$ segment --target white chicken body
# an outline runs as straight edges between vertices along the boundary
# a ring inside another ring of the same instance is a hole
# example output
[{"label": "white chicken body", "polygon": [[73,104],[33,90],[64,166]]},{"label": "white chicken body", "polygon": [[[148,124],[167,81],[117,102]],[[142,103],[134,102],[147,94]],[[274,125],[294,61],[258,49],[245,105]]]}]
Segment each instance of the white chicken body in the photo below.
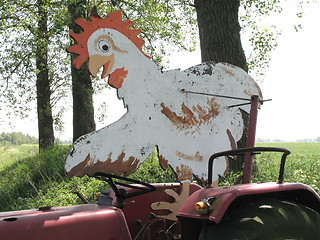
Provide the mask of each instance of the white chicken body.
[{"label": "white chicken body", "polygon": [[[66,160],[65,171],[70,176],[93,175],[97,172],[101,172],[128,175],[137,169],[139,165],[151,154],[155,147],[158,147],[161,166],[165,168],[170,165],[177,174],[179,181],[192,181],[193,174],[204,183],[207,179],[207,167],[209,157],[216,152],[233,149],[243,133],[243,121],[239,108],[227,108],[240,102],[233,99],[210,96],[204,94],[223,95],[249,99],[253,95],[257,95],[262,98],[259,87],[250,76],[241,69],[225,63],[204,63],[184,71],[174,70],[162,73],[157,67],[155,63],[150,60],[123,34],[113,29],[104,28],[95,31],[88,40],[89,62],[89,67],[94,76],[100,67],[104,66],[103,76],[110,73],[109,83],[118,88],[118,97],[124,100],[125,105],[128,109],[126,114],[116,122],[98,131],[89,134],[79,139],[74,143]],[[218,179],[218,175],[225,175],[228,168],[226,159],[221,158],[214,162],[213,180]],[[115,74],[117,78],[111,75],[119,70],[120,74]],[[241,108],[248,112],[248,105]],[[96,63],[99,59],[103,59],[102,63]]]}]

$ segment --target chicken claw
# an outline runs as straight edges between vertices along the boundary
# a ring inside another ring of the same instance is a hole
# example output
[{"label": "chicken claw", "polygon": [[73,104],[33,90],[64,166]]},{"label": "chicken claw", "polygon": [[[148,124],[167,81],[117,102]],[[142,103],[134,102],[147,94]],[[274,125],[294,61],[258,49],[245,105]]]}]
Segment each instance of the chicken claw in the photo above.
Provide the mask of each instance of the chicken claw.
[{"label": "chicken claw", "polygon": [[168,195],[174,198],[176,200],[172,203],[166,202],[156,202],[150,205],[153,210],[167,210],[171,212],[167,215],[160,215],[156,216],[158,217],[174,221],[178,220],[176,216],[178,212],[181,208],[184,203],[189,196],[190,187],[190,183],[191,182],[187,181],[182,183],[181,187],[182,187],[180,196],[178,193],[171,189],[166,189],[165,192]]}]

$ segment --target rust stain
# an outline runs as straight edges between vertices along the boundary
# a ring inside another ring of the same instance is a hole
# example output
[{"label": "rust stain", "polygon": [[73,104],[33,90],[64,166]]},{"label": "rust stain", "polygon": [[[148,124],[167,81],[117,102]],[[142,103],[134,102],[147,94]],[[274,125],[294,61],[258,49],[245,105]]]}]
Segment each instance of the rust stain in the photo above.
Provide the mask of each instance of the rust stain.
[{"label": "rust stain", "polygon": [[[254,82],[254,86],[258,91],[258,95],[260,99],[263,99],[262,93],[260,88],[256,82]],[[247,89],[243,91],[245,92],[244,93],[249,96],[251,97],[255,94],[254,93]]]},{"label": "rust stain", "polygon": [[[208,184],[208,180],[203,178],[202,176],[201,179],[198,175],[194,175],[194,176],[196,179],[198,184],[202,186],[207,186]],[[223,174],[224,177],[227,173],[229,169],[229,161],[228,157],[225,157],[226,164],[226,168]],[[216,181],[211,184],[211,187],[218,187],[219,181],[219,179],[216,180]]]},{"label": "rust stain", "polygon": [[120,175],[124,174],[124,176],[128,176],[136,170],[138,166],[139,160],[131,156],[126,160],[124,161],[125,154],[123,150],[122,152],[118,157],[116,161],[112,162],[112,161],[111,157],[112,153],[109,153],[107,160],[103,162],[99,160],[95,163],[95,157],[92,158],[89,153],[87,156],[85,160],[74,167],[67,173],[69,177],[75,176],[79,176],[80,177],[86,174],[86,175],[90,176],[94,176],[94,174],[98,172],[111,173],[118,175]]},{"label": "rust stain", "polygon": [[[254,79],[250,77],[250,80],[251,82],[258,92],[258,97],[259,95],[260,99],[263,99],[262,93],[260,88],[258,84],[254,81]],[[227,73],[233,77],[236,75],[230,70],[225,67],[222,67],[225,71]],[[250,97],[254,95],[254,93],[246,89],[244,92],[246,95],[250,96]],[[249,83],[244,83],[241,79],[237,78],[234,78],[238,81],[241,82],[246,86],[249,88],[251,84]],[[223,61],[223,64],[229,67],[236,68],[236,66],[232,65],[233,64],[225,63]]]},{"label": "rust stain", "polygon": [[219,115],[220,112],[219,111],[220,106],[215,100],[217,99],[213,98],[207,98],[207,103],[209,107],[207,112],[198,104],[196,107],[194,105],[193,110],[194,112],[198,113],[199,117],[199,123],[201,124],[206,123],[210,121],[210,119],[214,118]]},{"label": "rust stain", "polygon": [[262,93],[260,88],[258,84],[252,79],[253,83],[254,81],[254,87],[255,85],[256,89],[258,89],[259,98],[262,99],[263,99]]},{"label": "rust stain", "polygon": [[197,153],[193,156],[191,155],[187,155],[178,151],[176,151],[176,155],[181,158],[192,161],[201,161],[203,160],[203,156],[201,156],[199,152],[195,152]]},{"label": "rust stain", "polygon": [[202,176],[200,179],[200,177],[195,175],[195,179],[196,178],[198,184],[203,187],[205,186],[212,187],[218,187],[219,185],[219,179],[218,179],[215,181],[209,186],[208,185],[208,180],[205,180]]},{"label": "rust stain", "polygon": [[[170,121],[182,131],[183,129],[186,133],[185,134],[193,133],[200,130],[200,125],[208,123],[213,119],[220,113],[219,110],[220,106],[215,100],[215,98],[207,98],[208,109],[206,110],[199,105],[193,106],[192,111],[183,103],[181,107],[183,115],[179,116],[169,108],[163,103],[161,103],[162,110],[161,111]],[[191,130],[192,127],[195,127],[195,129]]]},{"label": "rust stain", "polygon": [[236,66],[229,63],[223,62],[221,62],[222,64],[233,68],[236,69],[237,67]]},{"label": "rust stain", "polygon": [[[235,76],[234,72],[233,72],[225,67],[221,67],[225,70],[225,72],[233,77]],[[227,65],[230,66],[232,65]]]},{"label": "rust stain", "polygon": [[[227,128],[226,132],[228,136],[230,143],[231,149],[233,150],[237,149],[237,145],[235,140],[231,133],[232,132],[228,129]],[[226,175],[229,169],[229,160],[227,156],[226,158],[226,168],[224,172],[224,176]],[[237,158],[237,156],[232,157],[236,160]]]},{"label": "rust stain", "polygon": [[[260,99],[263,99],[262,93],[260,88],[258,84],[251,78],[249,79],[251,80],[253,85],[256,89],[258,91],[258,95]],[[250,97],[254,95],[254,93],[253,93],[247,89],[243,91],[245,92],[244,93],[249,96],[250,96]],[[249,88],[249,85],[248,86]]]},{"label": "rust stain", "polygon": [[176,173],[178,177],[178,179],[180,182],[183,181],[188,180],[192,181],[193,177],[192,173],[192,169],[188,166],[183,164],[182,163],[180,169],[177,165],[176,169]]},{"label": "rust stain", "polygon": [[206,186],[208,182],[208,180],[205,180],[202,176],[201,179],[198,175],[194,175],[196,179],[198,184],[202,186]]},{"label": "rust stain", "polygon": [[230,143],[230,145],[232,150],[237,149],[236,141],[235,140],[231,133],[232,132],[228,129],[227,128],[226,132],[228,136]]},{"label": "rust stain", "polygon": [[253,93],[249,90],[245,89],[244,92],[245,94],[251,97],[252,95],[253,97]]},{"label": "rust stain", "polygon": [[164,170],[168,168],[168,160],[166,159],[161,155],[160,154],[159,159],[160,165]]}]

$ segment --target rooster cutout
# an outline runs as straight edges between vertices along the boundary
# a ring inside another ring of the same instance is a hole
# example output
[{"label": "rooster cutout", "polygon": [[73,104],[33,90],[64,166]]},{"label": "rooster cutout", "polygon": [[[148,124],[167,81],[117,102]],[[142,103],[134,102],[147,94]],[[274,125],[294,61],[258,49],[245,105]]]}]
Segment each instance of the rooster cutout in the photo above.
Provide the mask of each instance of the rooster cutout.
[{"label": "rooster cutout", "polygon": [[[122,21],[121,10],[109,14],[105,19],[91,15],[89,21],[78,18],[76,22],[84,31],[79,34],[71,33],[71,37],[75,38],[76,44],[68,48],[69,52],[79,54],[73,63],[77,69],[88,60],[88,67],[91,74],[95,77],[102,66],[102,78],[108,77],[108,84],[116,88],[119,99],[123,99],[127,112],[121,119],[99,130],[80,137],[73,145],[65,162],[65,171],[68,176],[92,176],[98,172],[127,176],[136,170],[139,166],[153,151],[157,147],[162,168],[172,167],[182,185],[182,191],[180,195],[170,189],[167,193],[175,198],[175,202],[171,204],[161,202],[151,205],[154,210],[166,208],[171,212],[166,218],[176,220],[175,215],[189,194],[189,185],[194,175],[201,183],[206,183],[208,159],[214,153],[236,148],[236,143],[243,135],[243,121],[239,108],[227,107],[239,103],[235,99],[214,97],[206,93],[231,96],[249,99],[253,95],[257,95],[262,99],[261,91],[255,81],[245,72],[240,68],[224,63],[205,63],[195,66],[183,71],[178,70],[160,71],[157,66],[142,50],[143,40],[137,37],[141,29],[130,29],[134,22],[129,20]],[[217,181],[219,175],[224,176],[228,169],[228,161],[224,158],[219,158],[214,162],[213,175],[213,181]],[[243,111],[249,112],[249,106],[242,106]]]}]

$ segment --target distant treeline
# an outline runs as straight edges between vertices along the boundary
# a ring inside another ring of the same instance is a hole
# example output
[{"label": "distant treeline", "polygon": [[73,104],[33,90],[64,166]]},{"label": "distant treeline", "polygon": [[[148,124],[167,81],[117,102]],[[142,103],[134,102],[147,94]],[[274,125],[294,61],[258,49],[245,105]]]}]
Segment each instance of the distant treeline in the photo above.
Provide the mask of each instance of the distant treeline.
[{"label": "distant treeline", "polygon": [[[312,139],[304,138],[306,139],[298,139],[294,141],[296,142],[320,142],[320,135],[319,137]],[[279,139],[275,139],[269,140],[271,139],[264,139],[258,138],[257,137],[256,142],[286,142],[286,141]]]},{"label": "distant treeline", "polygon": [[4,133],[3,131],[0,135],[0,145],[12,145],[31,144],[36,144],[38,143],[38,139],[27,134],[27,135],[24,134],[20,132]]}]

